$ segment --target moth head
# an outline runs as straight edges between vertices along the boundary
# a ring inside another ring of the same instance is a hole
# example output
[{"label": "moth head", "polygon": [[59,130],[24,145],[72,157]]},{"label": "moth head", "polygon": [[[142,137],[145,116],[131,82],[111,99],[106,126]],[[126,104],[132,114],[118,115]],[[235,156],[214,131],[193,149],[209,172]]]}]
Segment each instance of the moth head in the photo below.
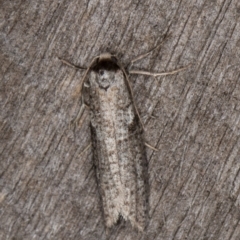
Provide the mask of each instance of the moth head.
[{"label": "moth head", "polygon": [[99,87],[104,89],[107,90],[113,82],[115,78],[114,77],[115,74],[117,70],[119,70],[120,67],[119,67],[117,58],[113,55],[109,53],[103,53],[97,57],[91,67],[92,70],[98,75],[97,80]]}]

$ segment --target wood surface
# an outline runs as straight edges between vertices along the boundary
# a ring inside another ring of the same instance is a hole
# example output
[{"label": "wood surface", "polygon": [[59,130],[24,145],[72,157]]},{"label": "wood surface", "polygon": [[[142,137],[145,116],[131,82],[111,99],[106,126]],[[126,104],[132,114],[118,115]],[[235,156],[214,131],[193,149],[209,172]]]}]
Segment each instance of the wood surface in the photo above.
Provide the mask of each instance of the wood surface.
[{"label": "wood surface", "polygon": [[[104,239],[145,239],[240,240],[240,23],[240,2],[236,0],[200,0],[196,1],[160,0],[139,1],[115,0],[111,1],[95,0],[57,0],[15,1],[1,0],[0,5],[0,205],[0,240],[65,239],[99,240]],[[121,222],[106,233],[102,210],[92,158],[92,149],[87,147],[91,142],[89,126],[89,113],[87,107],[76,127],[71,124],[80,110],[81,102],[79,84],[84,72],[67,66],[60,61],[59,57],[81,66],[86,67],[96,55],[107,51],[117,55],[125,66],[134,58],[149,51],[162,42],[167,35],[160,48],[154,50],[149,56],[135,64],[132,68],[157,72],[169,71],[191,64],[186,71],[164,77],[130,76],[135,101],[145,128],[145,138],[147,143],[160,150],[155,151],[147,147],[147,156],[149,164],[149,220],[144,233],[139,233],[127,223]]]}]

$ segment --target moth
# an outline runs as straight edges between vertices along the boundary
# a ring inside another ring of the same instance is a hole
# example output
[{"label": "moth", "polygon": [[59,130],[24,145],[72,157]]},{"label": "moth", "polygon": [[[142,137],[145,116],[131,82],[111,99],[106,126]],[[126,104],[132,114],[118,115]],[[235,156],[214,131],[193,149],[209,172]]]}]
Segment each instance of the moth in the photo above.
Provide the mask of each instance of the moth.
[{"label": "moth", "polygon": [[[109,228],[118,222],[121,218],[130,222],[132,226],[142,232],[145,228],[147,217],[148,193],[148,180],[147,161],[145,151],[145,143],[143,137],[143,127],[136,107],[133,98],[132,90],[129,81],[128,74],[116,56],[109,53],[104,53],[94,58],[87,69],[82,80],[81,84],[85,83],[87,92],[91,117],[90,124],[92,139],[92,145],[94,162],[96,167],[96,173],[100,195],[102,200],[103,212],[106,227]],[[144,71],[130,71],[131,74],[142,74],[156,76],[173,74],[184,69],[183,68],[167,73],[152,73]],[[131,63],[146,56],[148,53],[136,59]]]},{"label": "moth", "polygon": [[143,130],[133,100],[127,74],[116,57],[107,53],[95,58],[90,67],[89,82],[89,104],[91,116],[90,125],[92,137],[92,142],[93,156],[96,168],[96,173],[102,202],[105,221],[107,227],[111,227],[118,221],[119,217],[129,221],[133,226],[142,231],[144,228],[146,219],[147,199],[146,189],[147,183],[147,163],[142,135]]}]

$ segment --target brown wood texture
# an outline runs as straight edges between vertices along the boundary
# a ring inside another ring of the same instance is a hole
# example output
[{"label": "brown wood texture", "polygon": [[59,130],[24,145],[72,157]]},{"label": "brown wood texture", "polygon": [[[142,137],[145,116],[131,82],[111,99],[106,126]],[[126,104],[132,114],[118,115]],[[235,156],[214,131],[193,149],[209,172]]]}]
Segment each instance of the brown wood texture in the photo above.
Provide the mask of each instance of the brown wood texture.
[{"label": "brown wood texture", "polygon": [[[92,0],[88,1],[66,0],[12,1],[2,0],[0,4],[0,188],[0,239],[28,239],[165,239],[200,239],[235,240],[240,239],[240,43],[240,4],[238,0],[165,1],[161,0],[137,1],[118,0],[110,1]],[[169,36],[160,48],[155,50],[145,59],[138,62],[132,69],[150,70],[155,72],[172,70],[192,63],[187,70],[174,75],[154,78],[134,75],[130,77],[135,100],[145,127],[145,140],[160,151],[147,150],[149,169],[149,221],[143,234],[131,228],[129,223],[122,223],[105,232],[102,210],[92,159],[91,147],[84,151],[91,141],[87,108],[75,129],[70,125],[80,109],[79,82],[85,71],[78,71],[60,62],[58,56],[78,65],[87,66],[93,57],[103,52],[108,51],[119,56],[125,66],[133,58],[151,49],[162,41],[165,35]]]}]

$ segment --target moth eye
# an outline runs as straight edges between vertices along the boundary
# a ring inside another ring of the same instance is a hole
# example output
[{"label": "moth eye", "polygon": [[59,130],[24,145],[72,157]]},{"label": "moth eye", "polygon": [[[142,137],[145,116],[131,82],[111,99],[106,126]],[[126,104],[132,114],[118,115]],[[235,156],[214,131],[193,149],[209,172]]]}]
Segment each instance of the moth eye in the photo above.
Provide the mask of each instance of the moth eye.
[{"label": "moth eye", "polygon": [[115,56],[111,56],[111,60],[115,63],[117,63],[117,58]]},{"label": "moth eye", "polygon": [[100,76],[104,75],[104,70],[99,70],[99,75],[102,75]]}]

